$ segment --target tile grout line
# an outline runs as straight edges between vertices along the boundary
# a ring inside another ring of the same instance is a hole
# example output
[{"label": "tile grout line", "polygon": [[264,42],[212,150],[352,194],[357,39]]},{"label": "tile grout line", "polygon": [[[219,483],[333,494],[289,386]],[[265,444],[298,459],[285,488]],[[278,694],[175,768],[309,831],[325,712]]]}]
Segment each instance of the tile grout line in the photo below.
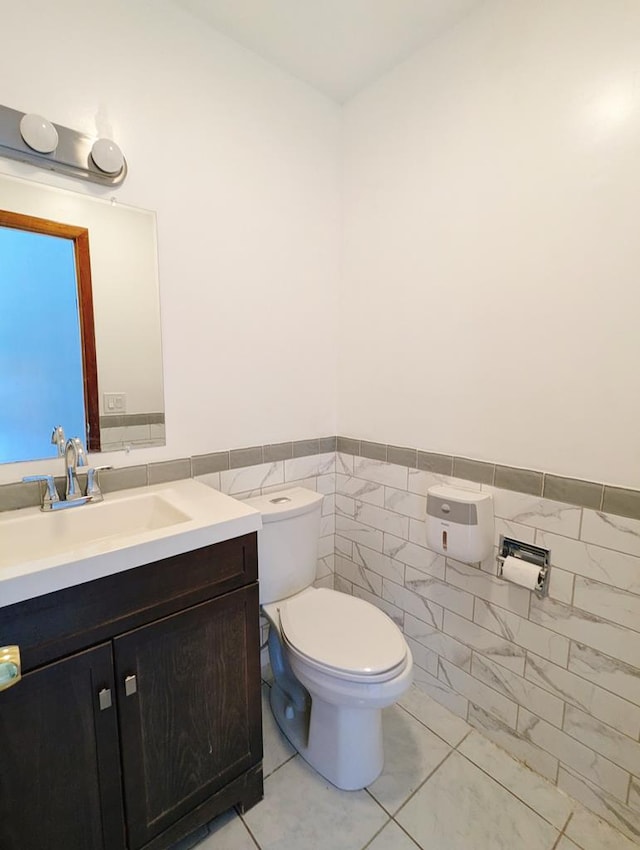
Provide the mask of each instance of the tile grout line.
[{"label": "tile grout line", "polygon": [[417,841],[413,836],[411,836],[404,826],[393,817],[391,820],[405,834],[416,847],[420,848],[420,850],[425,850]]},{"label": "tile grout line", "polygon": [[562,830],[562,835],[566,834],[566,831],[576,811],[572,810],[567,818]]},{"label": "tile grout line", "polygon": [[[550,850],[555,850],[564,837],[571,841],[566,833],[567,828],[574,815],[574,809],[569,814],[569,815],[552,849]],[[578,847],[577,843],[573,842]]]},{"label": "tile grout line", "polygon": [[251,839],[259,850],[263,850],[261,846],[254,835],[252,831],[246,822],[244,815],[237,811],[238,816],[249,835]]},{"label": "tile grout line", "polygon": [[550,850],[556,850],[560,842],[563,838],[563,833],[559,832]]},{"label": "tile grout line", "polygon": [[[393,819],[383,807],[381,807],[385,814],[388,816],[387,819],[376,833],[362,846],[361,850],[367,850],[365,849],[371,846],[371,845],[380,834],[389,824]],[[364,790],[367,791],[373,800],[380,806],[378,802],[370,793],[366,787]]]},{"label": "tile grout line", "polygon": [[[524,708],[528,712],[544,722],[547,723],[560,732],[579,744],[585,746],[600,757],[611,763],[618,767],[625,772],[630,774],[630,776],[633,776],[630,771],[613,762],[609,756],[605,755],[599,751],[594,749],[586,744],[574,735],[564,729],[564,718],[566,711],[567,705],[574,705],[566,700],[562,700],[563,704],[563,727],[558,727],[550,722],[544,718],[539,716],[536,712],[529,709],[525,706],[521,706],[518,702],[509,697],[507,697],[500,691],[496,688],[490,685],[475,677],[470,673],[467,674],[473,678],[481,684],[482,684],[489,689],[515,704],[517,712],[517,718],[519,715],[520,708]],[[571,765],[558,759],[558,772],[561,766],[568,767],[575,771],[578,775],[583,776],[586,780],[589,777],[584,777],[584,774],[576,768],[572,768]],[[467,672],[465,670],[447,659],[445,659],[447,663],[459,670],[463,672]],[[537,746],[544,751],[552,756],[555,755],[543,746],[539,744],[534,744]],[[615,729],[615,727],[612,727],[608,724],[603,721],[600,721],[606,726],[615,730],[616,731],[620,731]],[[533,744],[535,743],[527,738],[525,736],[523,739],[528,742]],[[513,729],[513,732],[519,735],[521,734],[517,729]],[[630,741],[636,742],[632,737],[627,735]],[[499,662],[495,662],[498,666],[503,667],[503,665],[500,665]],[[541,689],[544,690],[548,693],[552,693],[544,688]],[[620,800],[621,803],[625,804],[625,800]],[[505,667],[504,669],[508,670],[510,672],[514,672]],[[472,648],[472,652],[479,652]],[[603,788],[602,791],[607,791],[607,789]],[[485,654],[480,653],[481,656]],[[492,714],[491,711],[487,713]],[[624,732],[619,734],[625,734]],[[529,680],[524,679],[528,682]],[[519,675],[518,673],[514,675]],[[601,787],[600,785],[596,787]],[[487,709],[484,710],[487,711]]]},{"label": "tile grout line", "polygon": [[449,744],[450,750],[444,757],[412,792],[391,817],[395,821],[397,816],[423,787],[444,764],[456,750]]},{"label": "tile grout line", "polygon": [[[520,797],[499,779],[494,776],[486,769],[472,760],[456,748],[456,749],[463,758],[487,776],[493,781],[509,793],[523,805],[525,806],[560,833],[559,838],[561,837],[564,829],[559,828],[539,811]],[[560,789],[549,781],[531,769],[497,744],[487,738],[480,732],[474,729],[483,739],[488,741],[500,750],[500,752],[505,754],[523,769],[528,771],[535,777],[549,784],[550,788],[560,793]],[[572,809],[569,818],[574,813]]]},{"label": "tile grout line", "polygon": [[[603,685],[598,684],[591,680],[586,678],[573,670],[572,670],[567,666],[563,666],[543,656],[540,656],[547,662],[557,667],[562,670],[565,670],[583,682],[587,684],[595,687],[602,691],[619,699],[623,701],[633,708],[640,708],[640,704],[634,702],[626,697],[622,696],[614,691],[611,690]],[[475,599],[479,599],[486,604],[504,611],[508,614],[518,617],[523,620],[531,622],[535,625],[540,625],[534,622],[527,619],[529,618],[525,618],[510,609],[506,609],[494,602],[490,602],[481,598],[476,596]],[[519,644],[514,640],[504,636],[503,634],[499,634],[488,629],[484,627],[473,621],[478,627],[490,632],[490,633],[502,638],[525,650],[527,654],[530,653],[537,656],[538,653],[530,649]],[[597,650],[601,655],[615,663],[624,664],[622,665],[631,666],[626,662],[622,661],[604,652]],[[553,633],[551,634],[554,636],[567,637],[559,632],[554,631],[551,627],[547,626],[539,626],[544,629]],[[543,685],[537,685],[547,692],[553,695],[556,695],[554,691],[551,690]],[[567,638],[570,644],[578,644],[582,645],[581,642],[573,638]],[[571,701],[563,697],[562,700],[563,702],[572,704]],[[442,632],[450,637],[455,637],[452,635],[448,635],[450,634],[446,632]],[[499,662],[493,662],[503,667],[505,666]],[[567,663],[569,663],[571,654],[569,651],[569,655]],[[604,622],[608,623],[613,621],[605,620],[602,618]],[[575,704],[577,708],[581,708],[580,705]],[[463,640],[459,642],[464,643]],[[511,668],[504,668],[509,670]],[[468,646],[467,644],[464,645]]]},{"label": "tile grout line", "polygon": [[264,776],[264,781],[265,781],[273,776],[283,767],[295,759],[300,754],[296,751],[290,755],[287,759],[275,767],[269,774]]},{"label": "tile grout line", "polygon": [[[630,707],[638,707],[637,704],[632,701],[601,685],[595,683],[590,680],[585,678],[578,673],[571,670],[567,667],[562,667],[562,665],[556,663],[549,659],[545,659],[550,663],[560,668],[561,669],[566,670],[574,676],[589,685],[591,685],[606,693],[611,695],[629,704]],[[483,601],[501,610],[503,610],[509,614],[513,614],[521,619],[530,622],[534,622],[527,618],[520,615],[515,612],[508,609],[503,608],[499,605],[497,603],[491,602],[490,603],[483,599]],[[551,632],[554,636],[557,635],[561,637],[567,637],[560,632],[556,632],[551,626],[542,626],[539,628],[544,628]],[[520,678],[526,678],[525,676],[517,673],[499,662],[494,662],[510,672],[514,672],[515,675],[520,676]],[[620,663],[628,665],[628,662],[621,661],[605,653],[600,653],[610,659],[614,662],[618,661]],[[524,649],[528,653],[533,652],[526,647],[522,646],[515,641],[514,640],[510,640],[511,643],[520,648]],[[554,691],[550,690],[546,687],[539,685],[537,686],[540,687],[546,692],[554,696],[558,696]],[[455,614],[458,616],[462,616],[446,606],[439,603],[432,603],[435,604],[440,604],[445,610]],[[459,641],[459,639],[445,631],[442,628],[437,631],[439,631]],[[614,625],[621,625],[614,622],[616,621],[605,620],[605,618],[601,618],[603,622],[610,623]],[[504,696],[501,691],[490,685],[486,686],[490,688],[496,692]],[[561,698],[564,703],[568,702],[573,705],[572,701],[565,698]],[[468,620],[468,621],[473,623],[474,625],[478,625],[479,628],[485,628],[477,624],[475,620]],[[477,600],[483,598],[474,595],[474,607]],[[469,672],[464,670],[464,668],[459,668],[454,662],[448,661],[452,664],[465,672]],[[490,631],[492,634],[496,634],[497,637],[502,637],[502,636],[489,630],[485,629],[486,631]],[[573,639],[569,639],[571,643],[581,643]],[[466,644],[470,650],[478,652],[478,650],[474,650],[470,645]],[[486,655],[485,653],[479,652],[480,655]],[[630,736],[626,736],[631,738],[631,740],[636,740]],[[387,581],[391,581],[393,583],[391,579],[387,579]],[[504,638],[502,639],[509,640],[508,638]],[[577,610],[581,611],[584,609],[579,609]],[[459,642],[464,643],[464,640]],[[462,619],[469,619],[465,617]],[[372,572],[376,572],[373,569]],[[380,575],[378,572],[376,575]],[[382,578],[386,578],[384,575]],[[570,607],[576,607],[575,605]],[[631,631],[635,631],[633,628]],[[580,708],[579,704],[577,707]],[[401,587],[403,585],[398,585]],[[431,601],[430,599],[426,601]],[[532,654],[537,654],[536,652]],[[482,681],[481,679],[477,681]],[[567,662],[569,662],[569,658]],[[420,641],[417,642],[420,643]]]}]

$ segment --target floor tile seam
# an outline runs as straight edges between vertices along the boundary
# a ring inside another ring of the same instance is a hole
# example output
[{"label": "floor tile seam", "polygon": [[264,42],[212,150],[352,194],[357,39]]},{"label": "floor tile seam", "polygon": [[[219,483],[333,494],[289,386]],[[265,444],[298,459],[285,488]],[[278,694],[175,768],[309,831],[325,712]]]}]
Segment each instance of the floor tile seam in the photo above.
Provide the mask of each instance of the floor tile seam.
[{"label": "floor tile seam", "polygon": [[[577,839],[568,835],[567,830],[571,821],[575,814],[575,810],[570,813],[570,814],[562,830],[560,838],[565,837],[582,850],[583,850],[583,845],[579,844]],[[632,839],[628,839],[628,836],[626,836],[610,823],[599,816],[594,812],[585,808],[585,810],[594,817],[601,820],[614,831],[618,833],[632,842],[632,844],[635,844]],[[551,849],[555,850],[555,847]]]},{"label": "floor tile seam", "polygon": [[468,731],[460,741],[454,748],[455,750],[459,750],[459,748],[467,739],[474,731],[478,731],[471,728]]},{"label": "floor tile seam", "polygon": [[382,811],[387,817],[389,819],[393,817],[393,815],[374,795],[370,790],[369,787],[366,786],[362,789],[372,800]]},{"label": "floor tile seam", "polygon": [[264,781],[272,777],[283,767],[290,762],[296,758],[300,754],[298,752],[294,752],[284,761],[272,770],[269,774],[264,776]]},{"label": "floor tile seam", "polygon": [[[396,703],[397,707],[406,712],[410,716],[447,745],[453,749],[456,749],[474,728],[472,728],[468,731],[457,745],[453,745],[430,727],[422,720],[414,714],[407,708],[399,703]],[[456,716],[454,715],[459,720],[466,722]]]},{"label": "floor tile seam", "polygon": [[556,850],[563,837],[565,837],[582,850],[583,850],[582,845],[578,845],[578,843],[569,837],[566,833],[566,831],[575,813],[575,810],[572,810],[569,814],[565,823],[556,841],[556,842],[551,850]]},{"label": "floor tile seam", "polygon": [[[521,803],[561,834],[566,826],[561,829],[546,817],[539,811],[520,797],[501,781],[494,776],[486,769],[479,765],[463,753],[456,749],[456,752],[472,765],[474,766]],[[534,771],[531,771],[539,780],[544,781],[544,777]],[[528,769],[520,762],[516,762],[525,769]],[[556,791],[560,790],[555,786],[550,787]],[[513,758],[510,754],[506,754],[511,758]],[[574,813],[572,808],[571,814]]]},{"label": "floor tile seam", "polygon": [[257,839],[250,828],[245,819],[245,817],[242,813],[238,812],[238,816],[253,842],[258,849],[259,850],[263,850]]},{"label": "floor tile seam", "polygon": [[[388,825],[392,821],[392,817],[388,816],[386,821],[384,823],[368,841],[362,846],[361,850],[366,850],[372,843]],[[388,815],[388,813],[383,809],[384,813]]]},{"label": "floor tile seam", "polygon": [[414,844],[421,850],[424,850],[423,845],[419,844],[415,837],[411,835],[403,825],[397,821],[394,816],[392,820],[402,831],[411,841]]},{"label": "floor tile seam", "polygon": [[549,850],[557,850],[559,844],[562,840],[563,836],[563,832],[559,832],[552,846]]},{"label": "floor tile seam", "polygon": [[425,778],[413,791],[391,816],[395,820],[400,813],[408,804],[413,798],[422,788],[444,764],[456,750],[450,746],[449,752],[444,757],[430,772]]}]

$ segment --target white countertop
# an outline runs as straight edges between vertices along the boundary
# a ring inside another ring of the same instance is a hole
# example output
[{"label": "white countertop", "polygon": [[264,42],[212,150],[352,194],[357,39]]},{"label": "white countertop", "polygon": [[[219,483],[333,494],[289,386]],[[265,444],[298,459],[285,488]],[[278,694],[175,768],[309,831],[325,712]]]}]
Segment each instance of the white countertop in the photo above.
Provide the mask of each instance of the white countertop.
[{"label": "white countertop", "polygon": [[35,507],[0,514],[0,607],[76,585],[259,530],[262,526],[261,514],[247,505],[191,479],[106,494],[103,502],[83,505],[63,510],[44,512]]}]

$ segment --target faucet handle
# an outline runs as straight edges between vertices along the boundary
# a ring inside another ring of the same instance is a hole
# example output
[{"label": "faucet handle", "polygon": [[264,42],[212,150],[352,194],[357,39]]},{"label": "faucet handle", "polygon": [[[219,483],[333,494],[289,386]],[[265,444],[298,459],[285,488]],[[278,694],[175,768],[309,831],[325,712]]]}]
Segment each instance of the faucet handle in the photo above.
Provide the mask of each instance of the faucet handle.
[{"label": "faucet handle", "polygon": [[102,466],[90,467],[87,471],[87,482],[86,495],[91,496],[93,502],[101,501],[104,498],[99,485],[96,473],[102,470],[112,469],[112,465],[100,465]]},{"label": "faucet handle", "polygon": [[38,481],[44,481],[47,485],[47,491],[43,499],[41,510],[51,510],[54,503],[59,502],[60,501],[53,475],[33,475],[23,477],[22,481],[26,483]]}]

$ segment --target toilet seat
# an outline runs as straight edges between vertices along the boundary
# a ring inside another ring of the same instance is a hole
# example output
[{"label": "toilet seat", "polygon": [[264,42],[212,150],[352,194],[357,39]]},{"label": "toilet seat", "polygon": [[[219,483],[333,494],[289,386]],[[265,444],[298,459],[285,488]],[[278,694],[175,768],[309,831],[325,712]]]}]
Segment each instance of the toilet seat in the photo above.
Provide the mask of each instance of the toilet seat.
[{"label": "toilet seat", "polygon": [[282,635],[290,651],[310,666],[339,678],[362,683],[383,682],[395,677],[403,670],[407,662],[407,646],[401,632],[388,616],[366,601],[328,589],[318,589],[286,600],[279,604],[280,622]]}]

